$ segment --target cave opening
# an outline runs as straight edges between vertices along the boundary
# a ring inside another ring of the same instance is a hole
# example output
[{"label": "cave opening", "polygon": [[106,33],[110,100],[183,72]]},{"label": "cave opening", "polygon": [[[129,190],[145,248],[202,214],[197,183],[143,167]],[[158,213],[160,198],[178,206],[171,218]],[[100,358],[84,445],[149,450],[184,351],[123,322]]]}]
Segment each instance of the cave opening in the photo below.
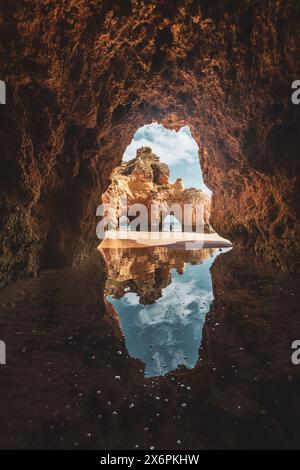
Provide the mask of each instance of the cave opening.
[{"label": "cave opening", "polygon": [[[210,270],[219,254],[231,250],[231,244],[216,233],[210,224],[211,190],[204,184],[199,157],[199,148],[188,125],[175,130],[165,127],[159,123],[155,122],[138,128],[124,152],[121,165],[115,167],[110,176],[110,185],[102,197],[109,226],[99,247],[105,262],[107,277],[104,290],[108,315],[116,319],[115,327],[124,338],[128,354],[142,363],[145,377],[163,377],[179,367],[194,369],[197,364],[205,319],[214,297]],[[199,205],[203,222],[198,227],[194,219]],[[160,210],[159,215],[152,208],[158,202]],[[187,215],[191,215],[190,224],[186,225]],[[152,218],[145,221],[143,214]]]},{"label": "cave opening", "polygon": [[210,234],[210,241],[224,241],[215,231],[210,223],[210,217],[212,193],[203,180],[199,155],[199,148],[188,125],[184,125],[177,130],[168,128],[156,121],[138,128],[124,152],[121,165],[114,168],[111,173],[108,189],[102,194],[102,208],[98,215],[102,215],[101,232],[97,230],[98,238],[123,238],[126,231],[130,232],[129,238],[140,238],[152,236],[158,232],[164,234],[176,234],[178,239],[183,240],[183,232],[191,238],[191,233],[196,240],[198,235]]}]

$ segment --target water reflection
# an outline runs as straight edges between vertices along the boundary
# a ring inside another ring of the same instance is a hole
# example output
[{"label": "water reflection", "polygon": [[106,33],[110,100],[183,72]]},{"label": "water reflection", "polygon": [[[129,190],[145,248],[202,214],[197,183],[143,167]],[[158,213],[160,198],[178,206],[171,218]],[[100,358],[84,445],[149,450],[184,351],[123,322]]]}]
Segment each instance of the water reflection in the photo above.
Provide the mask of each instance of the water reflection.
[{"label": "water reflection", "polygon": [[[196,267],[201,261],[196,255],[190,261],[177,254],[164,262],[151,257],[152,269],[147,269],[147,258],[129,259],[126,267],[116,251],[110,274],[116,273],[116,279],[107,281],[102,255],[98,251],[82,263],[68,269],[45,272],[36,278],[16,283],[0,291],[0,337],[7,343],[7,364],[0,367],[0,449],[95,449],[100,450],[149,449],[155,446],[155,451],[171,449],[189,450],[214,449],[300,449],[299,425],[300,415],[300,368],[291,362],[291,343],[300,337],[300,278],[279,271],[271,264],[247,251],[243,252],[234,249],[217,257],[211,269],[214,299],[203,328],[199,361],[193,369],[182,368],[156,378],[145,378],[140,361],[129,357],[115,312],[107,313],[103,300],[103,289],[114,283],[118,296],[128,287],[139,296],[143,304],[157,300],[169,285],[173,273],[182,270],[185,261]],[[139,262],[139,274],[134,268]]]},{"label": "water reflection", "polygon": [[213,297],[210,269],[216,257],[220,254],[220,249],[205,249],[197,251],[188,251],[163,247],[141,249],[125,249],[103,250],[107,267],[108,277],[105,290],[106,299],[113,307],[118,316],[119,321],[129,355],[133,358],[138,359],[145,365],[145,377],[162,376],[182,366],[193,369],[197,362],[205,316],[209,310]]}]

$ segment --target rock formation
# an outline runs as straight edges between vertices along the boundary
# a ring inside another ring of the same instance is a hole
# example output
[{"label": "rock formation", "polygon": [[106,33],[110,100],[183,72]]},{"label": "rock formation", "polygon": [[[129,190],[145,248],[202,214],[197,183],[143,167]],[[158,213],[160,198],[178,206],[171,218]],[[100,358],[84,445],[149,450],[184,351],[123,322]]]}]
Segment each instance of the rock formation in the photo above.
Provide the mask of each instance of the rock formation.
[{"label": "rock formation", "polygon": [[235,247],[246,247],[265,257],[272,259],[285,269],[298,270],[300,257],[299,202],[300,107],[291,103],[291,82],[299,77],[299,2],[288,0],[235,1],[231,0],[89,0],[40,0],[35,2],[11,0],[1,4],[1,78],[7,85],[7,105],[1,105],[0,158],[1,204],[0,234],[2,283],[33,274],[43,267],[60,266],[73,261],[96,245],[95,228],[95,211],[101,194],[108,188],[111,170],[119,165],[125,149],[137,128],[154,120],[175,129],[188,124],[200,149],[200,158],[205,182],[213,192],[211,222],[218,233],[234,242]]},{"label": "rock formation", "polygon": [[[185,189],[182,180],[178,179],[173,183],[169,183],[169,177],[170,171],[168,165],[161,163],[158,157],[146,146],[137,151],[136,158],[116,168],[112,173],[109,188],[102,196],[102,203],[108,206],[107,217],[109,226],[114,229],[119,229],[119,220],[123,213],[128,220],[128,209],[135,204],[143,204],[147,210],[145,219],[146,225],[145,230],[151,230],[151,224],[161,230],[167,215],[173,214],[183,226],[185,216],[189,216],[193,226],[183,227],[186,231],[195,229],[196,223],[196,213],[198,209],[199,219],[199,231],[214,232],[209,223],[211,198],[201,190],[193,188]],[[128,222],[135,219],[135,215],[130,216]],[[126,203],[121,201],[126,197]],[[137,228],[143,230],[140,224]],[[125,208],[122,210],[122,203]]]}]

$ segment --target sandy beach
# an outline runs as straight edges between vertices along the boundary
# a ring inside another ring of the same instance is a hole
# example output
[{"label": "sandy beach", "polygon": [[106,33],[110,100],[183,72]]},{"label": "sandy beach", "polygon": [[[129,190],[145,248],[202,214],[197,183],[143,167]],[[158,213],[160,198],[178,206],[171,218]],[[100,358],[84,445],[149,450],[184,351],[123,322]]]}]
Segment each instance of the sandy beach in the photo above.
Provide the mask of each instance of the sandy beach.
[{"label": "sandy beach", "polygon": [[221,237],[216,233],[208,234],[188,232],[153,232],[107,231],[105,235],[105,239],[99,244],[98,249],[120,248],[138,248],[158,246],[165,246],[189,249],[215,248],[222,247],[231,247],[232,245],[230,241]]}]

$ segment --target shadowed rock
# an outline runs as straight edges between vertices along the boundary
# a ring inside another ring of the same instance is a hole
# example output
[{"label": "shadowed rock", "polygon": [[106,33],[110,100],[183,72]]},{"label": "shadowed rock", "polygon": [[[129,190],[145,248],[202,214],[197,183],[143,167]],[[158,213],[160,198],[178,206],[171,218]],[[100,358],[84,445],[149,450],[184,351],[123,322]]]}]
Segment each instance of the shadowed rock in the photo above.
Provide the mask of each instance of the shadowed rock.
[{"label": "shadowed rock", "polygon": [[1,5],[3,46],[0,53],[2,74],[7,84],[6,104],[0,106],[0,146],[2,153],[0,161],[1,210],[0,231],[2,283],[33,274],[41,268],[67,264],[82,256],[96,245],[95,226],[95,210],[108,186],[110,172],[120,164],[125,150],[137,128],[155,120],[174,130],[188,124],[198,145],[205,184],[213,191],[211,224],[220,235],[233,241],[235,247],[246,247],[277,262],[284,269],[299,270],[299,155],[300,107],[291,103],[291,83],[299,76],[299,3],[287,0],[238,1],[132,1],[74,0],[43,2],[20,2],[12,0]]}]

